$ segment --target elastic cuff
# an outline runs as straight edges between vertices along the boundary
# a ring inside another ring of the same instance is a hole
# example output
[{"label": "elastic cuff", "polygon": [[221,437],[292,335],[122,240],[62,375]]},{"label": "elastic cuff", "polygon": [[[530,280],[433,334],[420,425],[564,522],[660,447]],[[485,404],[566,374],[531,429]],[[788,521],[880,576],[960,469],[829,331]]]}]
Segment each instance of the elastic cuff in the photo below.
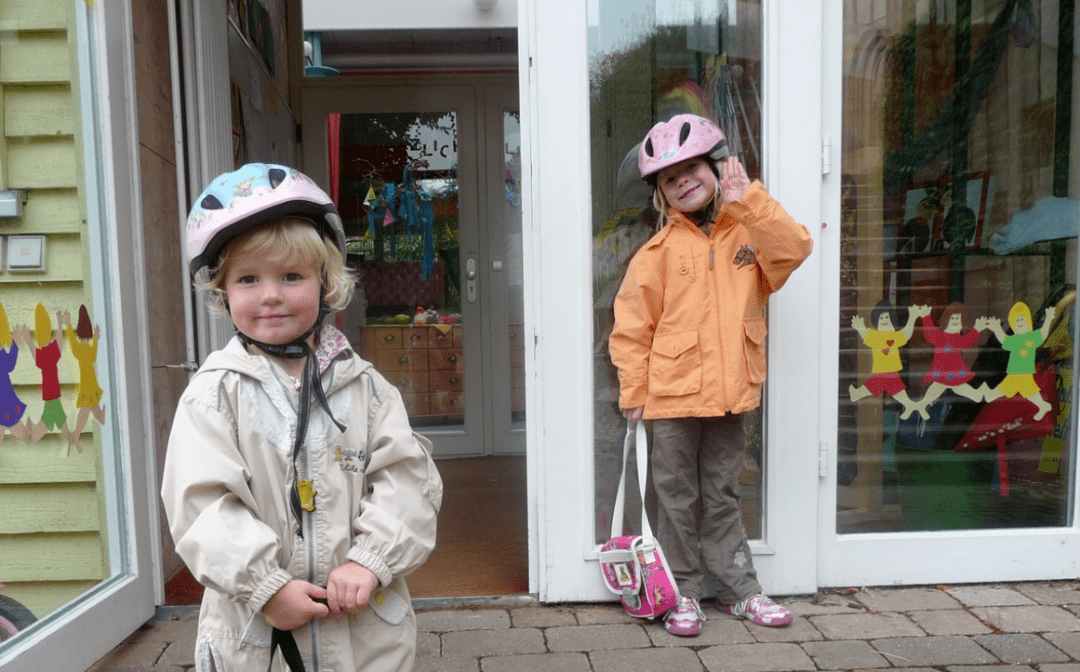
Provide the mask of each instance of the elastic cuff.
[{"label": "elastic cuff", "polygon": [[257,612],[261,611],[267,601],[283,587],[293,578],[289,573],[282,569],[277,569],[272,572],[270,576],[258,585],[248,601],[248,607]]},{"label": "elastic cuff", "polygon": [[347,554],[347,559],[354,561],[366,568],[376,575],[382,587],[388,586],[393,580],[393,575],[386,563],[372,552],[364,549],[353,548]]}]

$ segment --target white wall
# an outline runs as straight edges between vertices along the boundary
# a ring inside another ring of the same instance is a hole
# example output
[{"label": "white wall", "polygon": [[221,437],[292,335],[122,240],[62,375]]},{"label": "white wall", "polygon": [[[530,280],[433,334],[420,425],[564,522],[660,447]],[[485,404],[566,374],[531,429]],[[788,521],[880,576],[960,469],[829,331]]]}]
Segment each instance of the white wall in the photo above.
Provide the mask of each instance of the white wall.
[{"label": "white wall", "polygon": [[489,4],[493,0],[409,0],[405,2],[387,2],[379,0],[302,0],[304,31],[334,30],[417,29],[506,28],[517,27],[517,0],[495,0],[494,6],[486,10],[480,8],[479,4]]}]

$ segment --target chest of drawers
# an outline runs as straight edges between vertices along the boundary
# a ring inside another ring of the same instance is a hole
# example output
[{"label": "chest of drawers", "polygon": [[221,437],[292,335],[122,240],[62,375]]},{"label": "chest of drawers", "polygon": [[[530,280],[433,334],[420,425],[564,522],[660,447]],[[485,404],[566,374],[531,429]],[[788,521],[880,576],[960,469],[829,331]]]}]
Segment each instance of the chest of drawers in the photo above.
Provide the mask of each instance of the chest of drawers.
[{"label": "chest of drawers", "polygon": [[398,388],[401,393],[410,417],[429,416],[459,416],[463,414],[463,358],[461,338],[462,324],[452,325],[369,325],[361,327],[361,356],[371,362],[379,372]]}]

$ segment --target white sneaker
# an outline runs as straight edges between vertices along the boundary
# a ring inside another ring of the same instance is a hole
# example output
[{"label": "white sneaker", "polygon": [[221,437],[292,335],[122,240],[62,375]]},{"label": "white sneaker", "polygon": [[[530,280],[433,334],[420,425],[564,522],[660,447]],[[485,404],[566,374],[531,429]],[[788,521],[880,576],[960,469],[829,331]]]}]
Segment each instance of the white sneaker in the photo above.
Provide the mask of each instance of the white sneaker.
[{"label": "white sneaker", "polygon": [[758,625],[767,626],[783,626],[791,623],[792,617],[789,611],[762,594],[758,594],[732,605],[719,605],[718,608],[721,612],[748,619]]},{"label": "white sneaker", "polygon": [[689,637],[698,636],[701,632],[701,622],[706,619],[696,599],[687,597],[681,597],[677,605],[664,616],[665,629],[673,635]]}]

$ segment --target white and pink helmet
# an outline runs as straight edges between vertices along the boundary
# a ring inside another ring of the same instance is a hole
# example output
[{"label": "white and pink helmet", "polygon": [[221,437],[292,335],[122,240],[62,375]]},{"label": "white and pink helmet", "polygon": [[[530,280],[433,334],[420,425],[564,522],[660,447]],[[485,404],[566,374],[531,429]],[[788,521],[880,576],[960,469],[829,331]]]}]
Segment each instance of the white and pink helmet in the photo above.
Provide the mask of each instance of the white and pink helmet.
[{"label": "white and pink helmet", "polygon": [[332,240],[345,255],[346,251],[341,217],[330,197],[309,178],[295,169],[275,164],[252,163],[216,177],[198,197],[187,218],[186,241],[190,271],[194,274],[204,267],[215,265],[220,252],[232,238],[254,227],[290,216],[311,220],[323,236]]},{"label": "white and pink helmet", "polygon": [[638,158],[638,166],[642,179],[655,184],[656,174],[665,168],[690,158],[707,155],[713,161],[726,158],[729,154],[724,134],[714,123],[705,118],[691,114],[679,114],[666,121],[655,124],[649,131],[640,147]]}]

